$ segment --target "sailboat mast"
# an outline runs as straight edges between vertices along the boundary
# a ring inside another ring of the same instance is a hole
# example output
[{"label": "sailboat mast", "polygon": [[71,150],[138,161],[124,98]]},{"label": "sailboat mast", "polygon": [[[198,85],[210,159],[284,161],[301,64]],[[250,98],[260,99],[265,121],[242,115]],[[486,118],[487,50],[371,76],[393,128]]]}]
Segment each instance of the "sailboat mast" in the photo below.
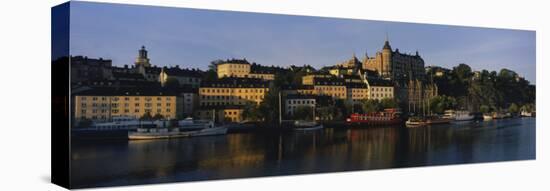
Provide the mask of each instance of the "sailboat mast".
[{"label": "sailboat mast", "polygon": [[282,112],[282,107],[281,100],[282,102],[281,94],[280,90],[278,94],[279,98],[279,125],[283,124],[282,123],[282,117],[281,110]]}]

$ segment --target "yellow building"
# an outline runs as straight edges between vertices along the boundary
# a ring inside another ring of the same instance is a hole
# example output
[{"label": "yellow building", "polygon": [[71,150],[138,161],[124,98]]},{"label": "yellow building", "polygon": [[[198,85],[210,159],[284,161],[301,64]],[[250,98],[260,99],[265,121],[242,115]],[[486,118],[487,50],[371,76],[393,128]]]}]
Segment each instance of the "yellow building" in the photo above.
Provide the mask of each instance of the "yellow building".
[{"label": "yellow building", "polygon": [[309,74],[302,77],[302,84],[305,85],[314,85],[316,80],[329,79],[333,79],[336,77],[330,74]]},{"label": "yellow building", "polygon": [[[203,108],[200,110],[196,112],[196,116],[200,119],[207,120],[214,120],[217,122],[240,122],[243,120],[242,117],[243,108],[236,106],[227,106],[225,107],[215,107]],[[215,116],[212,114],[216,113],[216,115]]]},{"label": "yellow building", "polygon": [[249,73],[250,75],[250,64],[248,61],[244,60],[232,59],[233,60],[228,60],[225,62],[218,64],[217,65],[217,72],[218,78],[229,77],[242,77],[240,78],[247,77]]},{"label": "yellow building", "polygon": [[385,98],[395,99],[394,98],[394,85],[391,81],[382,79],[373,78],[369,78],[368,80],[367,78],[367,86],[369,91],[369,95],[368,99],[376,99],[381,100]]},{"label": "yellow building", "polygon": [[244,105],[249,102],[257,104],[261,103],[268,91],[268,83],[264,81],[259,79],[245,78],[223,78],[215,81],[202,83],[199,91],[200,107],[217,106],[225,106]]},{"label": "yellow building", "polygon": [[115,90],[110,88],[101,89],[97,88],[77,93],[74,97],[74,120],[87,119],[98,121],[108,121],[115,116],[128,116],[138,118],[142,117],[145,113],[149,113],[152,117],[158,114],[162,115],[165,119],[175,119],[182,114],[181,107],[179,107],[181,100],[176,94],[149,90],[142,91],[120,90]]},{"label": "yellow building", "polygon": [[232,77],[243,78],[256,78],[266,80],[274,80],[275,76],[274,71],[270,70],[268,67],[264,67],[256,64],[251,64],[245,59],[242,60],[238,59],[231,59],[221,63],[217,64],[217,74],[218,78]]},{"label": "yellow building", "polygon": [[369,98],[369,89],[367,85],[363,83],[346,83],[347,93],[347,99],[350,101],[356,102],[356,103]]},{"label": "yellow building", "polygon": [[215,109],[216,113],[216,121],[227,121],[238,122],[242,121],[241,114],[242,116],[242,107],[248,103],[259,104],[262,102],[269,90],[269,83],[261,79],[251,78],[241,78],[228,77],[209,82],[203,82],[199,90],[199,96],[200,108],[196,113],[197,116],[202,119],[210,119],[214,118],[213,113]]}]

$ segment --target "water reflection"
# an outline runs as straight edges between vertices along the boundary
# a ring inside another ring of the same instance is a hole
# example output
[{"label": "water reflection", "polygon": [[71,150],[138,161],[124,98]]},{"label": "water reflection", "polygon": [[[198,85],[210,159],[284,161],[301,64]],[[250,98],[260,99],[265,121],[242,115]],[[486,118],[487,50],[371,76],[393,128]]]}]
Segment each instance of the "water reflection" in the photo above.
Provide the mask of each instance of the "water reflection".
[{"label": "water reflection", "polygon": [[465,163],[510,160],[535,159],[535,119],[524,118],[494,121],[410,128],[396,127],[344,129],[328,128],[314,132],[309,132],[258,134],[231,134],[224,136],[200,137],[181,139],[142,141],[91,142],[75,142],[72,147],[72,181],[76,187],[101,186],[199,180],[276,175],[370,169]]}]

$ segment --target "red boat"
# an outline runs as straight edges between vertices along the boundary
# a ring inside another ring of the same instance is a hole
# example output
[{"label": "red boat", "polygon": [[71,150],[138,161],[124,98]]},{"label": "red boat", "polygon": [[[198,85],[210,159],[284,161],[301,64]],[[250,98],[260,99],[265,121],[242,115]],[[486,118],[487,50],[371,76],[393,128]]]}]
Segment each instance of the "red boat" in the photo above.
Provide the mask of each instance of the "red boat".
[{"label": "red boat", "polygon": [[371,112],[364,114],[351,114],[349,118],[346,119],[346,123],[350,125],[375,125],[373,126],[379,125],[377,126],[386,125],[397,125],[402,123],[403,121],[401,117],[401,112],[397,109],[386,109],[382,112]]}]

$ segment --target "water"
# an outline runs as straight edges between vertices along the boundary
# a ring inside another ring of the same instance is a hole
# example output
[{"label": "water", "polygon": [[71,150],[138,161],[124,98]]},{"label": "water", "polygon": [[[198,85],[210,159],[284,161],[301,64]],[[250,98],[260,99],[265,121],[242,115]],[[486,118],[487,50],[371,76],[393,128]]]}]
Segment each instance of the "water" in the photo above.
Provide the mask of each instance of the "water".
[{"label": "water", "polygon": [[114,141],[74,142],[72,146],[71,165],[73,187],[115,186],[120,185],[205,180],[311,173],[408,167],[500,161],[535,159],[535,118],[518,118],[484,122],[471,122],[416,128],[393,127],[350,129],[327,128],[314,132],[261,133],[243,133],[218,136],[146,141]]}]

